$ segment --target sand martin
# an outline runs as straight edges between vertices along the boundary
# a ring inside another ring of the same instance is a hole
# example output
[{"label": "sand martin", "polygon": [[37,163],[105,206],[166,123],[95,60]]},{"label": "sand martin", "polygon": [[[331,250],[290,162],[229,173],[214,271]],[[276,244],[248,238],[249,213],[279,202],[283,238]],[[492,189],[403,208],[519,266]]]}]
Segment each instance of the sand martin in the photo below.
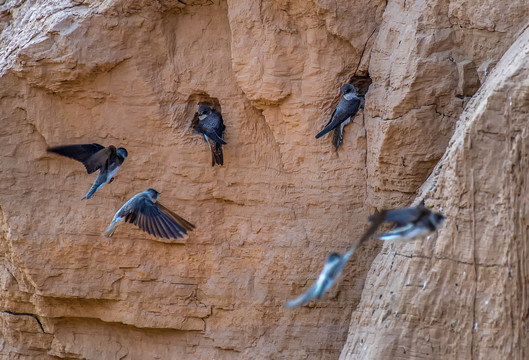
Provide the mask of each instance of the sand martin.
[{"label": "sand martin", "polygon": [[89,175],[99,169],[99,174],[93,185],[87,194],[81,199],[88,199],[100,188],[106,183],[111,183],[114,179],[114,177],[128,155],[127,149],[121,147],[117,148],[111,145],[106,148],[99,144],[93,143],[91,144],[69,145],[48,148],[47,151],[71,158],[82,162]]},{"label": "sand martin", "polygon": [[198,130],[204,137],[210,148],[212,155],[212,167],[216,164],[223,165],[223,156],[222,145],[227,144],[223,139],[223,133],[225,128],[221,114],[215,111],[209,105],[199,105],[198,112],[198,116],[199,120],[198,125]]},{"label": "sand martin", "polygon": [[371,237],[375,233],[377,229],[384,221],[385,212],[383,211],[370,216],[372,217],[371,225],[363,235],[360,240],[355,243],[347,252],[342,255],[335,253],[329,254],[324,265],[323,269],[314,285],[306,292],[295,299],[286,302],[286,307],[293,308],[306,304],[313,298],[321,299],[322,295],[332,286],[334,282],[340,275],[348,260],[360,245]]},{"label": "sand martin", "polygon": [[138,226],[141,230],[157,237],[166,238],[181,238],[189,231],[193,230],[195,226],[168,209],[158,202],[159,192],[150,188],[143,192],[137,194],[127,201],[117,212],[108,228],[103,234],[108,237],[112,237],[117,227],[124,222],[128,222]]},{"label": "sand martin", "polygon": [[356,88],[351,84],[346,84],[342,86],[341,91],[342,97],[340,101],[332,114],[331,118],[323,130],[315,136],[319,138],[335,128],[338,129],[333,138],[333,145],[337,148],[341,145],[342,139],[343,127],[355,116],[359,109],[362,102],[361,98],[358,97]]},{"label": "sand martin", "polygon": [[380,235],[379,239],[384,240],[411,239],[415,237],[425,235],[435,231],[441,226],[446,217],[439,213],[434,212],[424,207],[424,203],[416,207],[411,207],[386,211],[385,221],[395,223],[395,227],[386,234]]}]

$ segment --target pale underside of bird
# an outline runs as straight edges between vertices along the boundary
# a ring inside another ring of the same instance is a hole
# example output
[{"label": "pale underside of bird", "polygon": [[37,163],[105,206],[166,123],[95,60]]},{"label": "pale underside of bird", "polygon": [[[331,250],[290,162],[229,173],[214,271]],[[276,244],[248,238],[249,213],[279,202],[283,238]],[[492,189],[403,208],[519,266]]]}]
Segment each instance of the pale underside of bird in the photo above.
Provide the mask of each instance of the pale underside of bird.
[{"label": "pale underside of bird", "polygon": [[195,230],[195,226],[158,202],[159,193],[153,189],[149,189],[145,191],[137,194],[127,201],[116,213],[110,225],[103,234],[111,238],[119,225],[126,222],[131,223],[137,226],[143,231],[156,237],[171,239],[182,238],[189,231]]},{"label": "pale underside of bird", "polygon": [[90,144],[68,145],[48,148],[47,151],[71,158],[81,162],[85,167],[89,175],[99,169],[99,174],[90,190],[82,199],[88,199],[99,189],[106,183],[111,183],[128,154],[126,149],[121,147],[116,149],[113,145],[106,147],[96,143]]}]

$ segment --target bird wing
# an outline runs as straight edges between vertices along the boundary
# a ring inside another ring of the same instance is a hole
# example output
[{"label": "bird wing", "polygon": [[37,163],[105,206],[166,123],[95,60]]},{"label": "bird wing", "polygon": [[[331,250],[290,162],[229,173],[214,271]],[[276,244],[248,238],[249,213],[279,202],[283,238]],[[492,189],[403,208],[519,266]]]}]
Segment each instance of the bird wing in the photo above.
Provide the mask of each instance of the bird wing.
[{"label": "bird wing", "polygon": [[316,138],[319,138],[335,128],[344,121],[350,117],[356,114],[360,106],[361,100],[357,96],[350,101],[342,99],[334,111],[329,122],[326,126],[321,132],[316,135]]},{"label": "bird wing", "polygon": [[333,285],[335,279],[340,275],[347,260],[341,259],[341,257],[331,262],[326,261],[326,262],[317,280],[309,290],[301,295],[297,298],[286,302],[286,307],[291,308],[303,305],[307,303],[314,298],[321,299],[322,295]]},{"label": "bird wing", "polygon": [[346,262],[349,258],[356,250],[360,245],[371,237],[385,220],[387,212],[386,210],[382,210],[368,217],[368,219],[371,223],[370,227],[366,230],[358,242],[351,247],[344,256]]},{"label": "bird wing", "polygon": [[223,123],[222,116],[218,113],[214,112],[209,115],[203,120],[199,122],[199,127],[201,131],[214,141],[219,144],[225,145],[227,143],[222,139],[225,128]]},{"label": "bird wing", "polygon": [[[165,238],[182,238],[189,228],[191,231],[194,226],[169,210],[164,207],[159,208],[159,204],[155,204],[148,198],[144,197],[140,197],[130,209],[125,217],[125,221],[138,226],[143,231],[155,236]],[[179,224],[180,221],[183,225]]]},{"label": "bird wing", "polygon": [[116,148],[112,145],[99,151],[94,154],[83,163],[87,170],[89,174],[99,169],[103,170],[107,170],[110,163],[114,162],[115,158],[117,157]]},{"label": "bird wing", "polygon": [[158,202],[156,205],[162,212],[169,216],[183,228],[187,231],[192,231],[197,227],[191,223],[181,217],[175,213]]},{"label": "bird wing", "polygon": [[399,209],[389,210],[386,213],[385,217],[385,221],[394,223],[398,226],[402,226],[406,225],[410,223],[414,223],[419,220],[420,217],[428,211],[425,207],[420,206],[418,207],[411,207]]},{"label": "bird wing", "polygon": [[305,304],[318,295],[318,290],[319,284],[316,282],[309,290],[298,297],[292,300],[287,301],[285,305],[288,308],[294,308]]},{"label": "bird wing", "polygon": [[68,145],[48,148],[47,151],[71,158],[78,161],[82,162],[86,169],[89,174],[97,170],[99,168],[94,168],[89,159],[99,152],[105,149],[105,147],[101,145],[96,143],[90,144]]}]

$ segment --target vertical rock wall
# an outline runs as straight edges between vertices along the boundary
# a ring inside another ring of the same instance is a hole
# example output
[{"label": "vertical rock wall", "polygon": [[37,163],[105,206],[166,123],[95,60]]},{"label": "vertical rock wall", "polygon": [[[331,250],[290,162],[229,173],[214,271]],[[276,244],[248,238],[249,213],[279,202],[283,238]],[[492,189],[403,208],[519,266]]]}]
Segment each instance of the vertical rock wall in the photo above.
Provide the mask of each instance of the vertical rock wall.
[{"label": "vertical rock wall", "polygon": [[[527,6],[522,0],[500,6],[491,1],[270,1],[186,1],[187,6],[176,0],[44,1],[0,0],[0,318],[2,341],[0,353],[5,358],[121,359],[232,358],[295,359],[377,358],[486,355],[493,348],[500,355],[513,348],[523,357],[522,321],[514,321],[508,337],[498,337],[510,318],[492,318],[476,309],[482,299],[499,314],[509,305],[516,320],[524,305],[522,256],[513,251],[502,257],[488,258],[503,242],[497,238],[507,233],[512,244],[523,250],[523,222],[511,223],[508,233],[498,227],[524,207],[520,201],[509,212],[495,196],[522,191],[523,168],[505,173],[506,163],[523,164],[525,138],[515,120],[524,110],[524,82],[513,77],[524,62],[514,50],[496,73],[514,79],[501,83],[516,105],[508,108],[492,90],[501,82],[491,71],[525,26]],[[441,165],[429,205],[442,204],[450,220],[436,239],[401,245],[389,244],[371,265],[381,246],[375,239],[367,244],[351,259],[341,282],[318,303],[295,310],[284,309],[283,302],[305,290],[315,280],[328,251],[342,251],[358,238],[374,208],[409,204],[444,152],[463,108],[467,108]],[[111,240],[100,236],[121,203],[149,186],[161,191],[161,202],[197,225],[197,230],[183,241],[159,241],[131,226],[120,228]],[[114,182],[101,188],[91,200],[79,201],[94,180],[77,162],[45,154],[47,146],[88,142],[126,146],[130,154]],[[343,148],[335,152],[328,137],[314,139],[336,104],[340,86],[357,76],[372,78],[364,109],[346,129]],[[225,167],[211,168],[208,146],[189,129],[198,100],[218,100],[226,126]],[[453,333],[464,340],[453,347],[446,332],[452,307],[426,312],[433,300],[452,298],[452,286],[448,278],[464,272],[454,303],[461,315]],[[477,143],[499,150],[499,141],[506,147],[478,171],[480,157],[460,159],[462,144]],[[496,123],[498,114],[483,111],[485,103],[512,113],[507,146]],[[468,201],[468,168],[475,168],[473,189],[489,188],[495,195]],[[487,291],[498,293],[503,285],[517,300],[493,299]],[[509,264],[508,278],[519,282],[492,281],[505,275],[502,266],[493,274],[491,264]],[[463,130],[484,122],[495,128],[481,133]],[[474,215],[471,235],[468,215],[478,207],[495,213]],[[478,240],[479,230],[495,225],[486,235],[496,240]],[[394,308],[409,315],[414,321],[390,316]],[[394,276],[407,276],[415,286],[403,286]],[[436,293],[428,284],[446,278]],[[494,83],[481,91],[469,102],[480,85]]]}]

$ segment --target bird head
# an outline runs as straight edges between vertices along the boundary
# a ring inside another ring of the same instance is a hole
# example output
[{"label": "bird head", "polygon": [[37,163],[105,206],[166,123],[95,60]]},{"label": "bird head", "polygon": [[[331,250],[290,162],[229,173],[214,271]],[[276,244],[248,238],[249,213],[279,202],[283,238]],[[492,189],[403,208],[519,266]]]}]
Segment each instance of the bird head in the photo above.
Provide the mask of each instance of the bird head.
[{"label": "bird head", "polygon": [[154,202],[158,200],[159,192],[154,189],[150,188],[145,191],[145,192],[153,201]]},{"label": "bird head", "polygon": [[123,159],[127,158],[128,154],[127,150],[125,148],[121,147],[116,150],[117,155],[123,158]]},{"label": "bird head", "polygon": [[212,109],[207,105],[199,105],[198,112],[198,116],[200,120],[202,120],[206,117],[212,113]]},{"label": "bird head", "polygon": [[346,84],[342,86],[341,91],[342,95],[345,99],[349,101],[350,100],[357,94],[357,91],[354,85],[350,84]]}]

